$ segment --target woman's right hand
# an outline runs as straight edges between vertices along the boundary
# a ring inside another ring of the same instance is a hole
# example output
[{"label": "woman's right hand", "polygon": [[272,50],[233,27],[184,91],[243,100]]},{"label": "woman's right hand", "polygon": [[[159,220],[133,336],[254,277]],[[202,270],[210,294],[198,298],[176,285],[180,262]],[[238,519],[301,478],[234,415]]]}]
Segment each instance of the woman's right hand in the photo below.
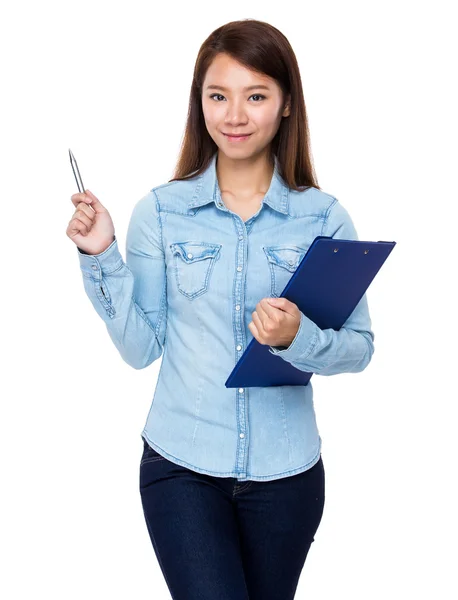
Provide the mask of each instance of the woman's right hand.
[{"label": "woman's right hand", "polygon": [[75,193],[70,197],[76,209],[70,221],[66,231],[67,236],[82,250],[88,254],[98,254],[104,251],[111,245],[115,238],[115,232],[113,223],[110,214],[97,198],[88,190],[82,193]]}]

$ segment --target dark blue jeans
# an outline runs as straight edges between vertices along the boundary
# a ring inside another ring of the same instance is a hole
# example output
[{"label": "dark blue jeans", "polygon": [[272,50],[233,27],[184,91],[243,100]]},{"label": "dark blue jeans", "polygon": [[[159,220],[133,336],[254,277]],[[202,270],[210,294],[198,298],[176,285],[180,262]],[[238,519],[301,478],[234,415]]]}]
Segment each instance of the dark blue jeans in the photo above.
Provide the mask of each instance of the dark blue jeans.
[{"label": "dark blue jeans", "polygon": [[[156,556],[173,600],[289,600],[294,598],[301,571],[323,514],[325,494],[325,474],[322,458],[309,470],[292,476],[270,481],[244,481],[201,474],[176,464],[161,456],[145,442],[140,467],[140,492],[145,519]],[[148,597],[155,597],[152,589]]]}]

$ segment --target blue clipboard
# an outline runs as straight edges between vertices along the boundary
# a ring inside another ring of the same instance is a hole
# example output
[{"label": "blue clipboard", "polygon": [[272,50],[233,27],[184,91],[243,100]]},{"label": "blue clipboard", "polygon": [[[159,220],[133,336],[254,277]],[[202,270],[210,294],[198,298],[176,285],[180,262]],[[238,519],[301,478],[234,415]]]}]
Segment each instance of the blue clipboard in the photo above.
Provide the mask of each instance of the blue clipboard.
[{"label": "blue clipboard", "polygon": [[[297,305],[299,309],[322,329],[331,328],[338,331],[354,310],[397,242],[337,239],[325,236],[317,236],[284,289],[281,295]],[[225,383],[226,388],[243,387],[265,387],[285,385],[307,385],[313,373],[302,371],[280,357],[269,352],[269,346],[258,342],[254,337],[233,369]]]}]

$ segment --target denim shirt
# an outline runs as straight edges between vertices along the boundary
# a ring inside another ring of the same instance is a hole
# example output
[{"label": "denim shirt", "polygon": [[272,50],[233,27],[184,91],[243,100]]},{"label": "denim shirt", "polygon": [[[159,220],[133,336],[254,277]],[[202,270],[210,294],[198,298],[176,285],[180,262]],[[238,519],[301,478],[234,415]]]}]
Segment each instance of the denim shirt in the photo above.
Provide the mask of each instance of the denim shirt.
[{"label": "denim shirt", "polygon": [[[85,290],[123,360],[135,369],[143,369],[162,356],[157,383],[142,435],[150,446],[167,459],[197,472],[215,476],[257,481],[278,479],[302,472],[312,467],[320,458],[322,440],[318,431],[314,409],[312,380],[305,386],[226,388],[225,381],[253,337],[248,327],[257,303],[265,297],[280,295],[315,237],[321,235],[344,239],[359,239],[348,212],[336,198],[313,187],[303,191],[291,190],[280,177],[277,157],[270,185],[257,212],[246,221],[225,206],[217,180],[216,151],[208,168],[202,173],[187,180],[169,182],[155,187],[134,205],[126,236],[126,262],[119,251],[117,239],[102,253],[91,255],[78,251]],[[374,351],[374,338],[365,294],[340,330],[322,329],[301,312],[299,330],[289,347],[269,347],[269,351],[299,369],[324,376],[361,372],[369,363]]]}]

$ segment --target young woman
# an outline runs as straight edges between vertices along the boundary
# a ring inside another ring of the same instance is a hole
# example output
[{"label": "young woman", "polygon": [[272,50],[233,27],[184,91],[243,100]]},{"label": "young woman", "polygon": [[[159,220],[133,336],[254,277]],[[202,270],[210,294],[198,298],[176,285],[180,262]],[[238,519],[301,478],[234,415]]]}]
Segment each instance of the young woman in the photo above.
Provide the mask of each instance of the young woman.
[{"label": "young woman", "polygon": [[358,240],[350,215],[336,198],[321,191],[315,180],[310,154],[307,119],[298,65],[288,41],[276,28],[264,22],[249,19],[229,23],[215,30],[202,45],[196,61],[186,131],[174,179],[149,191],[134,207],[126,238],[126,263],[121,256],[109,212],[89,190],[71,196],[76,209],[66,233],[77,245],[86,292],[125,362],[140,370],[163,356],[153,401],[142,433],[144,448],[140,468],[140,491],[147,528],[165,579],[174,600],[286,600],[294,598],[299,577],[322,517],[325,494],[321,441],[314,414],[312,385],[238,388],[226,388],[226,379],[253,337],[275,355],[302,370],[323,375],[362,371],[372,359],[374,336],[365,295],[340,331],[320,329],[289,300],[278,297],[317,235]]}]

